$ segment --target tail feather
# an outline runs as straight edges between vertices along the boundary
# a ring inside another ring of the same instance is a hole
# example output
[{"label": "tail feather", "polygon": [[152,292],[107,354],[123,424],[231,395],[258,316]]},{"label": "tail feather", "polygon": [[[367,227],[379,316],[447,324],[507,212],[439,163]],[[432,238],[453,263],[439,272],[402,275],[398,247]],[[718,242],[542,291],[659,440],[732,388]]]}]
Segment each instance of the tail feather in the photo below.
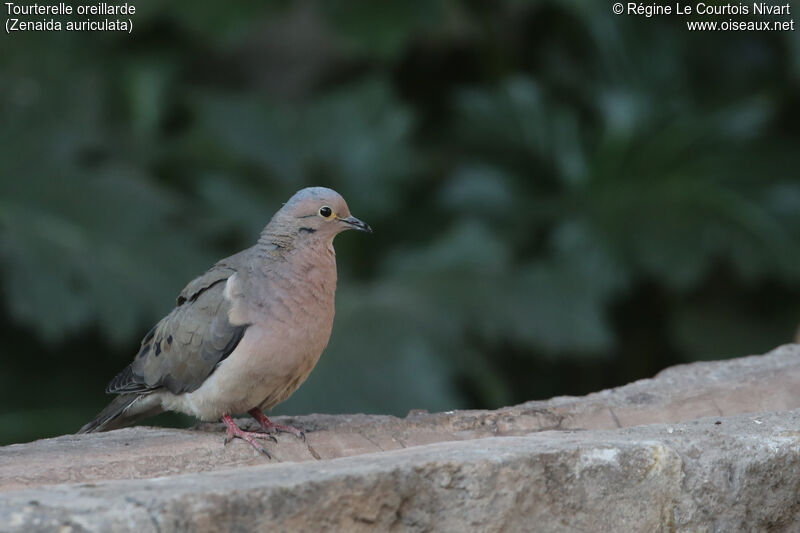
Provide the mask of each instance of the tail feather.
[{"label": "tail feather", "polygon": [[144,418],[156,415],[163,411],[160,402],[154,402],[150,394],[132,393],[126,393],[117,396],[90,422],[79,429],[78,434],[107,431],[129,426]]}]

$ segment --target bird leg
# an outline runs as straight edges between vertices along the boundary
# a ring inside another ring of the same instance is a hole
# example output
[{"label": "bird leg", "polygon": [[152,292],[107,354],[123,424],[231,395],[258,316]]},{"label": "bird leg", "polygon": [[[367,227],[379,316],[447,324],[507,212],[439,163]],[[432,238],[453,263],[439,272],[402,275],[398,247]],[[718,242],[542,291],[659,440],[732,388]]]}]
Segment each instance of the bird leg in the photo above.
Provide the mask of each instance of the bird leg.
[{"label": "bird leg", "polygon": [[255,408],[248,411],[249,414],[254,417],[261,427],[269,434],[284,432],[291,433],[306,442],[306,437],[304,432],[292,426],[274,424],[259,408]]},{"label": "bird leg", "polygon": [[277,440],[271,435],[267,433],[245,431],[239,428],[233,419],[228,413],[222,416],[222,420],[227,427],[227,431],[224,443],[226,445],[234,438],[238,437],[249,443],[258,451],[271,459],[271,456],[265,448],[260,443],[255,440],[257,438],[270,438],[277,443]]}]

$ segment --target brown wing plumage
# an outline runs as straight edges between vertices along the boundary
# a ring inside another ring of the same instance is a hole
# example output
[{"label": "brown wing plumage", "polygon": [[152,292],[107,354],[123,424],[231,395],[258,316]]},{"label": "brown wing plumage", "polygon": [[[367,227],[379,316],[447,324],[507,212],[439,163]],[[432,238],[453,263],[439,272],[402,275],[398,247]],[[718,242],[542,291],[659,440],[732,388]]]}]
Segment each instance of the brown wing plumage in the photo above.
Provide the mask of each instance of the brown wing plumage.
[{"label": "brown wing plumage", "polygon": [[139,419],[158,414],[162,410],[160,405],[146,402],[150,392],[165,389],[177,394],[196,390],[214,370],[217,364],[233,352],[245,332],[247,325],[233,325],[227,320],[230,304],[223,296],[225,283],[244,263],[246,251],[218,262],[214,267],[188,284],[180,294],[175,308],[148,332],[134,361],[115,377],[106,388],[106,392],[117,394],[114,400],[91,421],[80,429],[79,433],[109,430],[133,424]]},{"label": "brown wing plumage", "polygon": [[105,390],[109,393],[146,392],[164,388],[173,393],[191,392],[197,389],[213,371],[217,364],[228,356],[236,348],[248,325],[232,325],[228,319],[230,304],[223,294],[226,280],[237,271],[238,260],[243,252],[220,262],[208,271],[188,284],[178,297],[177,306],[146,335],[134,361],[112,380]]}]

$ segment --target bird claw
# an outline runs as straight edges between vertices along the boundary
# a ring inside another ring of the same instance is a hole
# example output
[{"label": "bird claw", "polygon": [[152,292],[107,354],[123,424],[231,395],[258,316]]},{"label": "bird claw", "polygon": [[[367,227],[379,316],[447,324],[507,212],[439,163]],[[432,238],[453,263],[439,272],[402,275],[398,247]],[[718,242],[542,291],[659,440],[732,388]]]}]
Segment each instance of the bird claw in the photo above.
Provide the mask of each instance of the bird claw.
[{"label": "bird claw", "polygon": [[259,443],[254,439],[259,438],[269,438],[278,443],[276,438],[266,433],[258,432],[245,431],[238,427],[229,415],[225,415],[222,420],[226,424],[227,430],[223,445],[226,445],[235,438],[239,438],[247,442],[260,453],[264,454],[267,458],[271,459],[271,456],[267,450]]},{"label": "bird claw", "polygon": [[306,442],[306,436],[304,431],[292,426],[276,425],[274,427],[276,432],[281,433],[291,433],[304,442]]},{"label": "bird claw", "polygon": [[292,426],[274,424],[260,409],[256,408],[247,412],[254,417],[264,431],[270,434],[279,433],[290,433],[301,439],[304,442],[306,442],[306,437],[305,432]]}]

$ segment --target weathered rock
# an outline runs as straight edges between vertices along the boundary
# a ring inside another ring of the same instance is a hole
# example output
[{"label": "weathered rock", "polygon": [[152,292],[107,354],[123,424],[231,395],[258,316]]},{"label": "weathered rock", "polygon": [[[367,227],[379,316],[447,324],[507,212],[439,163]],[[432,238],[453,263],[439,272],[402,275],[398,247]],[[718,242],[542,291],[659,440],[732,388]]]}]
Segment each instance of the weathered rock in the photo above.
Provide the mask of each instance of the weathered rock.
[{"label": "weathered rock", "polygon": [[565,432],[550,431],[519,437],[491,438],[423,446],[403,450],[316,462],[264,464],[244,468],[142,480],[48,487],[5,493],[0,504],[0,521],[11,531],[48,531],[66,527],[74,531],[219,531],[224,529],[294,531],[395,529],[413,531],[499,530],[589,531],[800,531],[800,431],[800,410],[762,415],[700,420],[672,426],[655,425],[616,430]]},{"label": "weathered rock", "polygon": [[102,434],[67,436],[0,449],[0,531],[207,531],[234,530],[311,531],[334,530],[464,531],[800,531],[800,356],[800,346],[785,346],[768,355],[722,362],[693,364],[668,369],[652,379],[580,398],[558,398],[499,410],[410,415],[406,419],[372,416],[310,416],[291,421],[311,430],[307,446],[292,436],[280,435],[278,445],[268,443],[277,460],[268,463],[240,441],[222,447],[222,429],[210,424],[201,431],[134,428]]}]

